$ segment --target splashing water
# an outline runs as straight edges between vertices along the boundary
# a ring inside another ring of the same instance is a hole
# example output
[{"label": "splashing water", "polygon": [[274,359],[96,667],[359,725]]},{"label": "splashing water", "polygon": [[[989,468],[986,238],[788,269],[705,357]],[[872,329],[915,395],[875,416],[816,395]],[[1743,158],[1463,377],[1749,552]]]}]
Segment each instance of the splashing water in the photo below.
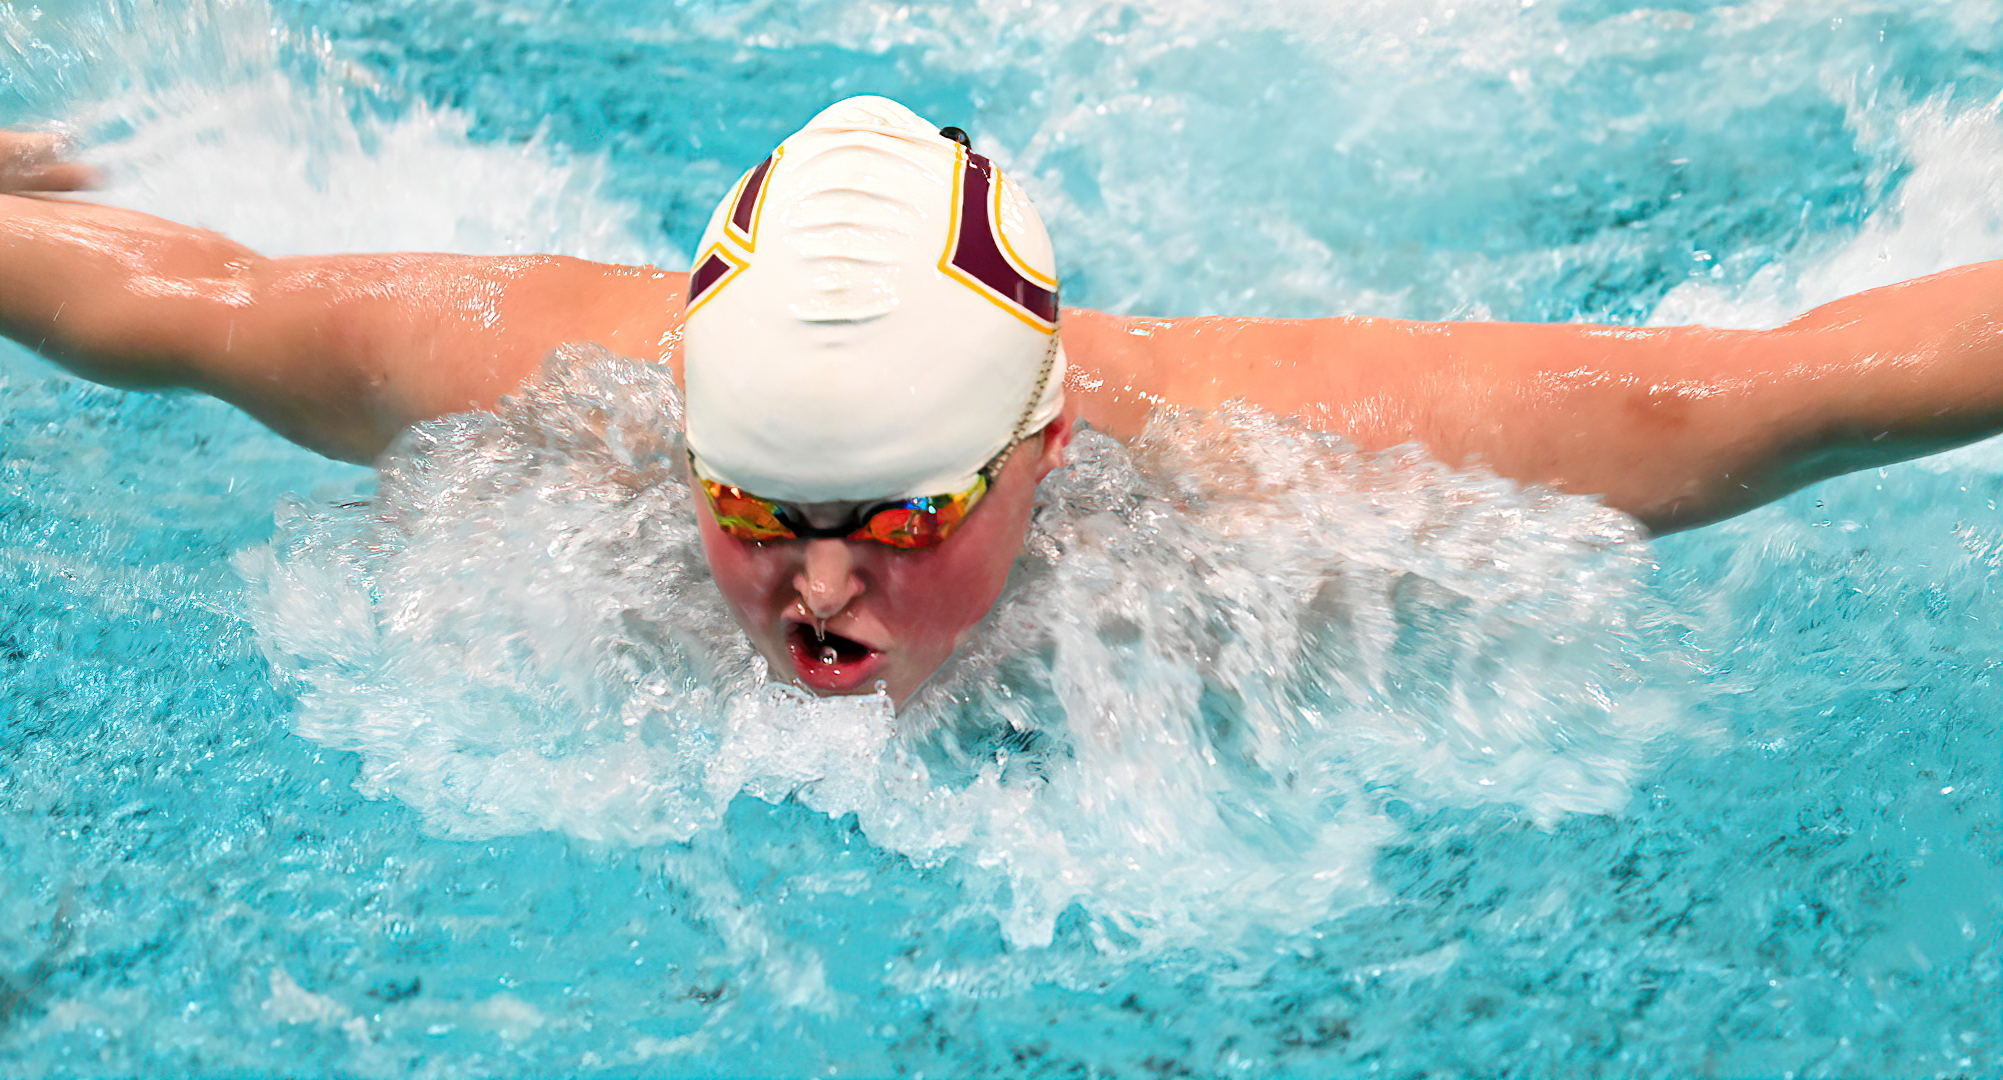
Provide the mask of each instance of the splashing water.
[{"label": "splashing water", "polygon": [[1373,895],[1369,862],[1396,830],[1381,804],[1513,805],[1547,825],[1562,813],[1618,811],[1656,736],[1677,732],[1676,690],[1688,675],[1667,610],[1647,589],[1653,561],[1631,522],[1591,502],[1447,471],[1414,452],[1375,456],[1249,411],[1160,418],[1131,449],[1086,432],[1073,466],[1047,485],[1015,584],[954,671],[899,718],[882,698],[820,701],[768,681],[708,580],[678,466],[679,402],[663,368],[574,351],[495,415],[463,415],[420,427],[386,458],[374,498],[281,508],[279,544],[240,559],[259,599],[252,617],[275,670],[304,684],[296,731],[318,743],[362,753],[365,792],[398,796],[445,834],[476,837],[553,827],[590,840],[687,841],[743,793],[855,817],[872,842],[928,866],[950,861],[1007,882],[997,915],[1016,946],[1048,945],[1057,916],[1075,901],[1139,943],[1184,945],[1238,926],[1293,933]]},{"label": "splashing water", "polygon": [[0,11],[0,37],[44,47],[13,52],[6,86],[32,116],[53,101],[86,101],[62,109],[67,129],[90,138],[90,159],[111,181],[98,200],[216,229],[268,256],[390,250],[432,250],[479,254],[556,251],[610,262],[680,264],[687,260],[643,224],[632,206],[606,196],[604,162],[590,158],[553,165],[549,148],[532,140],[516,147],[469,143],[466,117],[417,102],[392,107],[369,71],[332,58],[323,39],[278,24],[267,5],[239,0],[199,0],[184,4],[118,3],[71,13],[13,6]]},{"label": "splashing water", "polygon": [[[942,1074],[1979,1074],[1996,1071],[1999,886],[1994,692],[2002,474],[1993,444],[1824,485],[1726,525],[1649,543],[1596,504],[1442,469],[1415,451],[1372,455],[1246,410],[1161,418],[1131,447],[1082,433],[1071,466],[1048,482],[1007,598],[951,667],[900,713],[878,699],[816,700],[768,682],[707,581],[675,467],[676,393],[659,369],[574,348],[496,415],[449,418],[410,434],[374,478],[300,454],[214,402],[89,389],[9,350],[0,360],[0,706],[0,1070],[30,1074]],[[115,180],[106,200],[209,225],[273,254],[353,249],[540,250],[671,266],[737,172],[832,96],[884,90],[963,127],[1028,185],[1054,228],[1073,301],[1125,311],[1448,315],[1770,325],[1823,298],[2003,251],[1997,13],[1970,3],[1622,6],[1586,1],[1314,4],[710,3],[79,2],[0,8],[0,117],[69,123]]]}]

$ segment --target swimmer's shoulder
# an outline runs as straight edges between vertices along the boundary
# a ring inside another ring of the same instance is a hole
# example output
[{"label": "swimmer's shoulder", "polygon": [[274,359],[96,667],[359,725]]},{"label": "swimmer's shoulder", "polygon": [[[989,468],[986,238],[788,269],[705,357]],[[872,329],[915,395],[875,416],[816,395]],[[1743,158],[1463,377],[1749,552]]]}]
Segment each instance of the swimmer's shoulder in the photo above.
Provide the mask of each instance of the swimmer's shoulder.
[{"label": "swimmer's shoulder", "polygon": [[1064,344],[1071,364],[1067,386],[1085,420],[1122,438],[1137,434],[1153,408],[1209,409],[1238,400],[1324,428],[1357,402],[1376,402],[1375,409],[1402,413],[1410,408],[1412,383],[1422,370],[1437,368],[1445,351],[1461,343],[1448,341],[1448,324],[1359,316],[1295,319],[1206,316],[1172,318],[1112,315],[1083,308],[1064,312]]},{"label": "swimmer's shoulder", "polygon": [[401,372],[391,373],[398,421],[401,426],[468,408],[489,408],[539,375],[550,355],[564,345],[591,344],[620,357],[679,366],[679,345],[686,274],[654,267],[601,263],[564,256],[537,255],[483,258],[429,257],[413,270],[413,291],[431,298],[420,302],[439,318],[429,321],[395,312],[355,312],[377,335],[368,352],[402,358]]},{"label": "swimmer's shoulder", "polygon": [[524,338],[544,346],[543,355],[560,343],[589,342],[621,357],[672,364],[679,376],[681,329],[687,274],[647,265],[608,264],[561,256],[539,256],[509,288],[504,317],[519,319]]},{"label": "swimmer's shoulder", "polygon": [[475,409],[488,409],[538,376],[550,354],[566,344],[595,344],[616,355],[652,362],[675,362],[686,275],[649,266],[627,266],[549,255],[469,256],[432,252],[254,259],[252,301],[229,309],[227,330],[205,335],[223,347],[195,350],[196,375],[189,384],[243,408],[285,437],[329,456],[357,462],[371,461],[402,429],[426,420]]}]

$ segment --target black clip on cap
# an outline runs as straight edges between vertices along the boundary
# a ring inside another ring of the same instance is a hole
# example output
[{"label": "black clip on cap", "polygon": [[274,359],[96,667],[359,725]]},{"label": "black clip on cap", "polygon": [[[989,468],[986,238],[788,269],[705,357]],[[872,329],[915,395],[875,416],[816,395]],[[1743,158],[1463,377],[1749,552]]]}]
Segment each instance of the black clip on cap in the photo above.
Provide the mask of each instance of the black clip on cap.
[{"label": "black clip on cap", "polygon": [[971,143],[970,136],[962,128],[951,126],[939,128],[939,135],[960,144],[964,148],[971,150]]}]

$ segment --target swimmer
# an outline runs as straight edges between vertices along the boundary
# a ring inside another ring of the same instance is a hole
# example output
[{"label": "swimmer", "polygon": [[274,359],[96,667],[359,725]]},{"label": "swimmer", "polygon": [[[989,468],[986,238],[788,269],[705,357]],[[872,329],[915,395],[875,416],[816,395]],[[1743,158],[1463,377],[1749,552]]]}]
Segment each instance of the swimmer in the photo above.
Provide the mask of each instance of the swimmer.
[{"label": "swimmer", "polygon": [[616,354],[669,364],[685,388],[687,467],[708,564],[738,623],[775,671],[823,695],[886,690],[899,705],[915,693],[995,604],[1022,545],[1037,484],[1061,465],[1075,422],[1132,439],[1157,407],[1209,409],[1235,399],[1343,436],[1367,451],[1416,442],[1451,466],[1483,465],[1513,479],[1599,497],[1658,533],[1717,522],[1825,478],[1953,447],[2003,428],[2003,262],[1974,265],[1851,296],[1769,331],[1393,320],[1124,317],[1060,306],[1051,241],[1022,191],[953,129],[942,131],[887,98],[861,97],[834,104],[747,172],[713,213],[689,274],[550,256],[346,255],[269,259],[217,235],[135,212],[47,196],[92,182],[45,137],[0,133],[0,331],[86,378],[125,388],[187,387],[230,401],[290,440],[334,458],[368,463],[406,426],[454,412],[487,408],[534,377],[559,344],[592,341]]}]

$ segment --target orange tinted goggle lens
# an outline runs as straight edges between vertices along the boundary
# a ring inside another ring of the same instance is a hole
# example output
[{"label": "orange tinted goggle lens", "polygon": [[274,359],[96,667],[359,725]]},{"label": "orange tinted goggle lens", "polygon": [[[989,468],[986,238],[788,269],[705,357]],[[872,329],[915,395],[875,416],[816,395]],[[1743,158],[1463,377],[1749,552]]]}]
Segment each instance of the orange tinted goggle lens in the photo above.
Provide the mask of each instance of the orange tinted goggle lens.
[{"label": "orange tinted goggle lens", "polygon": [[[858,525],[854,520],[830,529],[807,531],[808,537],[840,537],[857,541],[867,540],[906,550],[931,548],[943,544],[986,490],[986,477],[977,477],[975,484],[965,492],[950,496],[921,497],[875,507]],[[698,478],[711,503],[716,523],[725,533],[739,539],[756,542],[800,538],[802,533],[786,523],[786,516],[779,504],[703,478]]]},{"label": "orange tinted goggle lens", "polygon": [[793,538],[794,534],[779,518],[773,503],[745,495],[738,489],[719,485],[705,480],[703,486],[709,497],[717,524],[727,534],[740,539],[756,541]]},{"label": "orange tinted goggle lens", "polygon": [[902,549],[919,549],[933,547],[943,543],[964,517],[969,502],[959,498],[945,499],[930,498],[911,501],[899,506],[882,509],[870,515],[863,527],[850,534],[850,539],[867,539]]}]

